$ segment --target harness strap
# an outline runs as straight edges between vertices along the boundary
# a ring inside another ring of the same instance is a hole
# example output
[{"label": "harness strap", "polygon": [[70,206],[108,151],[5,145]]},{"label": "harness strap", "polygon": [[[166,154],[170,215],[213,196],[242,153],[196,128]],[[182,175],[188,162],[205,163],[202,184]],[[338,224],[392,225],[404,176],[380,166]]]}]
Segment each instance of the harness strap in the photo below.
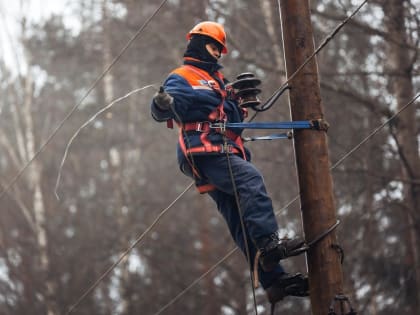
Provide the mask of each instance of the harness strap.
[{"label": "harness strap", "polygon": [[[225,153],[242,154],[243,158],[246,159],[245,151],[241,137],[230,130],[226,130],[225,128],[210,128],[210,122],[221,122],[226,123],[227,117],[226,113],[224,111],[224,102],[227,96],[227,91],[222,88],[223,76],[220,72],[216,72],[215,74],[219,80],[211,80],[213,77],[200,69],[190,65],[183,65],[183,67],[193,72],[204,80],[211,89],[221,96],[221,103],[208,115],[208,122],[178,123],[179,131],[179,141],[180,147],[190,166],[194,175],[197,179],[201,179],[199,172],[195,166],[191,154],[198,153]],[[190,131],[201,131],[200,140],[203,145],[187,149],[184,138],[184,133]],[[223,144],[221,145],[214,145],[208,138],[208,134],[212,131],[222,134],[226,138],[234,142],[237,147],[230,145]],[[210,184],[196,186],[200,193],[208,192],[216,188]]]},{"label": "harness strap", "polygon": [[201,195],[202,194],[207,193],[216,189],[216,186],[212,184],[205,184],[197,186],[197,189]]},{"label": "harness strap", "polygon": [[[189,65],[183,65],[184,68],[187,68],[199,76],[204,80],[205,80],[211,89],[220,95],[222,99],[221,102],[214,111],[209,114],[208,119],[214,121],[218,120],[221,121],[225,121],[226,119],[226,115],[223,107],[224,101],[227,95],[226,91],[221,89],[219,85],[219,84],[214,81],[213,80],[209,81],[207,76],[203,74],[200,70],[193,66]],[[219,72],[216,72],[216,74],[219,79],[219,80],[223,81],[223,78]],[[211,77],[210,74],[209,77]]]},{"label": "harness strap", "polygon": [[[202,132],[200,139],[205,147],[209,145],[210,141],[208,141],[207,136],[210,131],[213,131],[222,134],[227,138],[231,140],[236,144],[239,149],[233,147],[229,152],[234,153],[241,153],[242,157],[246,159],[245,151],[243,145],[243,141],[241,137],[232,131],[228,129],[220,128],[212,128],[212,122],[193,122],[191,123],[187,123],[183,124],[181,128],[186,132],[191,131],[195,131]],[[216,152],[224,152],[223,147]],[[214,152],[216,151],[209,151]]]},{"label": "harness strap", "polygon": [[202,178],[201,177],[199,173],[192,160],[189,156],[187,150],[184,139],[183,132],[182,128],[179,128],[179,142],[178,140],[181,149],[192,171],[194,176],[198,178]]},{"label": "harness strap", "polygon": [[[206,142],[205,145],[191,148],[187,149],[185,143],[182,128],[179,128],[180,132],[179,133],[179,143],[182,151],[194,175],[198,179],[202,178],[198,170],[195,166],[193,161],[190,155],[197,153],[221,153],[226,152],[226,147],[222,144],[218,145],[214,145],[210,142]],[[202,194],[215,190],[217,188],[212,184],[197,184],[196,182],[196,187],[198,191]],[[243,152],[231,145],[227,147],[228,153],[239,154]],[[204,132],[202,135],[203,136],[207,135]]]}]

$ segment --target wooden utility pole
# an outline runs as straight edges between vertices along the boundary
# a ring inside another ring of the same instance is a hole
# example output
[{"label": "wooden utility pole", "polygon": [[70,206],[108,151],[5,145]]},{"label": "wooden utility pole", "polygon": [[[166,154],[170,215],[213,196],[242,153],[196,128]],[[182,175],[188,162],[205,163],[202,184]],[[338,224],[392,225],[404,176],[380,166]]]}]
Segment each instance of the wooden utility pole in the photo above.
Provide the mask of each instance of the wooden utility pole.
[{"label": "wooden utility pole", "polygon": [[[295,131],[294,144],[299,184],[304,231],[306,240],[311,241],[337,223],[332,181],[328,151],[326,132],[314,130]],[[335,296],[343,293],[343,279],[339,254],[331,245],[337,244],[335,232],[332,232],[315,245],[308,251],[307,258],[312,309],[312,315],[324,315],[328,314],[329,307]],[[314,42],[310,16],[309,0],[281,0],[280,3],[287,76],[289,78],[314,52]],[[323,119],[324,115],[321,102],[317,63],[315,57],[290,81],[290,104],[292,120],[304,120]]]}]

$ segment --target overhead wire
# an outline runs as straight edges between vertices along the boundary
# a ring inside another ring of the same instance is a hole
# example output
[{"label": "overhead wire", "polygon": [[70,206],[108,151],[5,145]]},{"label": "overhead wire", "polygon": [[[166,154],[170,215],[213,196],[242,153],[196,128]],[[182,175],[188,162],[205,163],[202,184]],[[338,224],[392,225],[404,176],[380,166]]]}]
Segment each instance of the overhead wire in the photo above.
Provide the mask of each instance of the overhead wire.
[{"label": "overhead wire", "polygon": [[[0,194],[0,201],[3,197],[19,179],[31,164],[43,151],[55,136],[58,132],[71,117],[87,97],[117,62],[133,43],[142,33],[147,26],[158,13],[168,0],[163,0],[157,8],[130,39],[120,52],[96,79],[81,98],[61,121],[46,140],[35,153],[34,155],[9,183],[5,186]],[[112,271],[131,251],[150,231],[176,202],[194,185],[193,181],[169,206],[162,211],[151,225],[145,230],[141,236],[137,238],[133,244],[120,256],[118,260],[103,273],[91,287],[84,292],[81,296],[69,309],[66,315],[71,314],[76,308],[100,283],[104,278],[112,272]],[[61,164],[63,164],[70,144],[79,131],[94,119],[98,115],[118,101],[123,98],[120,98],[109,105],[99,112],[81,127],[71,139],[67,147]],[[149,86],[130,92],[124,98]],[[56,192],[60,177],[60,173],[57,179]]]},{"label": "overhead wire", "polygon": [[[378,127],[357,145],[336,162],[330,169],[333,170],[343,162],[382,129],[391,121],[396,118],[399,114],[416,101],[420,96],[418,93],[413,99]],[[163,312],[177,301],[193,287],[230,257],[238,250],[237,246],[230,251],[220,260],[194,281],[170,301],[158,311],[155,315],[161,314]],[[163,212],[132,246],[121,256],[119,260],[108,269],[95,283],[92,287],[88,289],[66,315],[70,314],[70,311],[74,309],[90,292],[94,290],[97,286],[121,261],[143,238],[150,231],[160,218]],[[334,37],[345,23],[360,10],[360,8],[368,1],[365,0],[357,9],[354,13],[338,26],[334,31],[312,55],[305,61],[279,90],[283,88],[316,54],[327,44],[330,39]],[[298,200],[299,198],[299,194],[278,211],[276,211],[276,215]],[[193,182],[187,187],[186,191],[193,186],[194,182]],[[177,201],[185,192],[185,191],[177,197]],[[164,210],[164,213],[169,210],[170,206]]]},{"label": "overhead wire", "polygon": [[[332,33],[328,36],[314,52],[311,56],[308,57],[304,62],[287,80],[279,89],[275,91],[269,99],[273,99],[274,100],[270,105],[263,109],[257,110],[254,116],[249,120],[253,120],[258,112],[267,110],[274,104],[276,94],[287,89],[288,84],[313,58],[317,53],[323,49],[328,43],[353,16],[368,2],[366,0],[360,4],[356,10],[334,29]],[[230,175],[233,188],[233,192],[235,197],[235,201],[237,205],[237,209],[239,213],[241,228],[243,232],[245,252],[249,267],[253,263],[250,258],[250,254],[249,250],[246,230],[243,218],[234,176],[228,150],[226,150],[226,154],[228,163],[228,167]],[[255,312],[258,315],[258,311],[257,307],[254,283],[253,277],[255,277],[252,271],[253,268],[251,267],[250,274],[252,291],[253,295],[253,300]],[[280,8],[280,2],[278,1],[279,10]],[[190,158],[194,161],[193,157]],[[226,146],[226,139],[225,144]]]},{"label": "overhead wire", "polygon": [[228,259],[231,255],[237,251],[238,247],[235,246],[231,251],[226,254],[221,260],[210,268],[188,286],[182,291],[163,307],[157,312],[153,315],[159,315],[181,298],[186,293],[193,287],[196,285],[204,278],[217,268],[220,264]]},{"label": "overhead wire", "polygon": [[[171,206],[185,194],[185,192],[193,186],[194,182],[192,182],[175,200],[171,205],[162,212],[158,217],[135,242],[133,245],[128,248],[112,266],[108,268],[106,272],[101,275],[97,280],[76,302],[65,315],[70,314],[83,300],[87,296],[96,288],[105,277],[109,275],[128,254],[146,235],[157,223],[163,215],[169,210]],[[303,68],[320,50],[326,46],[326,45],[339,31],[361,8],[368,0],[365,0],[350,16],[335,28],[335,29],[314,52],[292,75],[273,95],[273,96],[279,91],[285,88],[287,85]],[[228,259],[238,248],[237,247],[233,249],[217,263],[201,276],[198,278],[189,286],[180,293],[160,310],[155,315],[159,314],[182,297],[185,293],[216,268],[224,261]],[[284,207],[280,210],[283,210],[298,199],[300,195],[298,195]],[[255,310],[257,313],[257,308],[255,304],[255,290],[254,293],[254,302]],[[161,8],[166,1],[163,1],[158,10]],[[251,276],[251,283],[252,281],[252,274]],[[174,115],[177,115],[176,111]]]},{"label": "overhead wire", "polygon": [[420,93],[417,93],[417,95],[402,107],[390,117],[386,120],[372,132],[366,137],[358,144],[335,163],[332,165],[331,169],[334,169],[339,165],[346,159],[356,151],[365,143],[368,141],[381,130],[400,114],[402,112],[405,110],[412,104],[420,97]]},{"label": "overhead wire", "polygon": [[[353,148],[335,163],[331,166],[330,170],[333,170],[341,164],[345,160],[360,148],[363,144],[367,142],[375,135],[394,119],[403,111],[416,101],[420,96],[418,93],[414,98],[378,127],[365,138],[357,145]],[[176,302],[193,287],[202,279],[214,270],[229,258],[239,249],[237,247],[233,249],[207,271],[204,273],[191,284],[182,291],[174,298],[165,305],[156,313],[154,315],[160,314]],[[276,211],[276,216],[280,214],[284,210],[292,204],[298,200],[300,195],[298,194],[290,201],[283,207],[278,211]],[[335,36],[341,28],[345,23],[341,23],[335,30],[332,35],[329,36],[329,38]],[[367,0],[361,4],[351,16],[355,15],[367,1]],[[301,70],[304,66],[300,66],[292,76],[295,76],[297,72]],[[328,41],[325,40],[324,43],[320,49],[317,49],[318,52],[325,46]],[[309,62],[309,58],[303,63],[306,64]],[[310,58],[312,58],[317,54],[312,54]],[[348,17],[345,21],[349,21]]]},{"label": "overhead wire", "polygon": [[161,211],[154,221],[149,226],[120,256],[114,264],[113,264],[103,273],[98,278],[77,300],[69,309],[64,315],[68,315],[72,313],[81,303],[102,281],[104,279],[111,273],[130,252],[137,246],[158,223],[169,210],[194,184],[192,181],[184,190],[184,191],[179,194],[165,209]]},{"label": "overhead wire", "polygon": [[144,30],[151,21],[158,13],[168,0],[163,0],[157,8],[130,39],[120,52],[98,77],[96,79],[77,103],[73,107],[61,121],[46,140],[24,166],[20,170],[10,181],[5,187],[0,194],[0,201],[4,196],[11,188],[20,178],[23,174],[33,162],[45,149],[58,132],[64,125],[73,115],[83,102],[90,94],[96,87],[99,83],[111,69],[119,60],[122,56],[136,39],[142,34]]},{"label": "overhead wire", "polygon": [[[316,55],[322,48],[326,46],[330,39],[334,37],[339,31],[361,8],[368,0],[365,0],[357,9],[353,14],[340,24],[329,36],[313,54],[301,65],[283,85],[283,86],[276,91],[273,95],[278,91],[282,90],[293,77]],[[175,302],[182,296],[192,287],[212,271],[235,252],[239,248],[235,248],[230,252],[220,261],[192,283],[192,284],[185,289],[167,304],[156,314],[160,314],[162,312]],[[88,293],[92,291],[118,264],[122,260],[122,259],[109,268],[105,274],[98,279],[95,283],[88,291]],[[258,311],[256,305],[255,292],[253,289],[254,302],[255,310],[258,315]],[[297,200],[300,196],[296,196],[294,199],[285,206],[286,207]],[[172,110],[174,112],[175,116],[179,117],[173,107]],[[237,199],[236,201],[238,205],[238,210],[240,211],[239,201]],[[249,261],[249,251],[247,251],[248,263]],[[129,249],[127,253],[132,250],[134,246]],[[189,185],[188,188],[192,186],[194,182]],[[194,160],[192,156],[192,163],[194,163]],[[232,182],[234,183],[234,178],[232,178]],[[252,272],[251,274],[251,283],[252,281]],[[87,295],[88,294],[84,294],[83,297]],[[243,225],[243,222],[240,223]]]},{"label": "overhead wire", "polygon": [[[45,148],[58,131],[70,117],[79,106],[122,55],[131,44],[140,34],[150,21],[158,12],[167,0],[164,0],[155,12],[145,23],[136,34],[123,49],[120,53],[102,74],[93,84],[88,91],[63,120],[24,168],[23,168],[0,195],[0,199],[3,197],[4,193],[10,189],[20,177],[29,165]],[[158,217],[146,230],[120,257],[76,302],[69,310],[66,315],[70,314],[83,300],[86,296],[94,290],[99,284],[122,260],[146,235],[157,223],[161,218],[172,206],[179,199],[193,186],[194,182],[192,182],[170,205],[160,213]],[[166,305],[156,314],[160,314],[162,312],[179,299],[184,294],[223,262],[229,258],[238,248],[234,248],[224,257],[217,263],[185,289]],[[417,95],[411,102],[407,104],[393,116],[380,126],[371,134],[339,160],[331,169],[333,169],[340,164],[347,158],[378,132],[388,123],[397,116],[417,99],[420,95]],[[309,57],[283,85],[285,86],[328,42],[339,30],[347,22],[342,22],[320,47]],[[344,21],[347,21],[368,1],[365,0],[351,16]],[[298,195],[281,210],[283,210],[298,199],[300,195]]]},{"label": "overhead wire", "polygon": [[134,94],[144,90],[151,87],[155,87],[157,84],[150,84],[143,87],[135,89],[131,91],[123,96],[116,99],[106,106],[97,112],[92,116],[80,127],[76,131],[72,136],[66,146],[59,168],[54,192],[57,199],[60,199],[58,193],[58,189],[61,177],[61,172],[68,154],[70,147],[74,140],[85,127],[86,127],[100,115],[109,109],[115,104]]},{"label": "overhead wire", "polygon": [[[305,66],[325,47],[335,36],[339,32],[361,9],[369,0],[364,0],[354,11],[339,24],[335,27],[333,31],[329,33],[329,35],[325,37],[321,44],[317,47],[314,51],[287,79],[268,99],[269,101],[265,103],[271,105],[265,106],[263,104],[263,107],[255,112],[253,116],[248,120],[251,121],[256,118],[259,112],[265,111],[271,108],[276,102],[269,102],[274,98],[280,93],[288,89],[288,85]],[[277,2],[280,8],[280,1]]]},{"label": "overhead wire", "polygon": [[[193,186],[194,182],[193,182],[180,194],[158,217],[134,243],[121,255],[120,259],[109,268],[79,299],[72,307],[66,315],[70,314],[81,301],[91,292],[96,288],[99,284],[122,260],[145,236],[157,223],[160,219],[172,206],[189,189]],[[396,118],[399,114],[416,101],[420,96],[418,93],[414,98],[388,119],[371,133],[357,145],[336,162],[330,169],[333,170],[368,141],[382,129],[391,121]],[[235,253],[239,247],[235,247],[220,260],[176,296],[155,314],[156,315],[160,314],[168,308],[183,296],[187,292],[204,278]],[[299,199],[299,194],[286,205],[275,214],[277,215],[282,211]],[[295,71],[294,75],[304,67],[302,66]],[[310,60],[305,60],[306,65]],[[314,54],[309,58],[312,58],[316,55]],[[357,10],[361,9],[360,5]],[[334,35],[339,31],[337,30]],[[340,25],[344,25],[342,22]],[[367,2],[366,0],[363,4]],[[254,299],[255,301],[255,294]]]}]

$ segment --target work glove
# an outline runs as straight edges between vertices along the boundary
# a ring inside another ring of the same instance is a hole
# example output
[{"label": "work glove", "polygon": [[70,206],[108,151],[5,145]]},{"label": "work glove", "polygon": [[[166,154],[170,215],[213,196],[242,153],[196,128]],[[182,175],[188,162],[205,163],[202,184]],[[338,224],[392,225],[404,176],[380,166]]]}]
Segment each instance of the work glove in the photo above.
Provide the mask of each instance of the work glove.
[{"label": "work glove", "polygon": [[173,103],[173,98],[169,93],[165,92],[164,88],[165,87],[161,86],[158,92],[154,95],[153,100],[157,107],[161,110],[169,110],[170,108]]},{"label": "work glove", "polygon": [[230,100],[234,100],[236,101],[238,99],[235,93],[235,91],[231,83],[226,83],[225,87],[227,94],[226,98]]}]

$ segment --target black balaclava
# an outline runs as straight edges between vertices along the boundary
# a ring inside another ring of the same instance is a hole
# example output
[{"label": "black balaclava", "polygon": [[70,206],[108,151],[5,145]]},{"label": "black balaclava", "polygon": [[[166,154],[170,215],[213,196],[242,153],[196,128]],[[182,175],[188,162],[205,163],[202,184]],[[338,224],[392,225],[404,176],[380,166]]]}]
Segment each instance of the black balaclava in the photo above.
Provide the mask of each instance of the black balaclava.
[{"label": "black balaclava", "polygon": [[185,53],[184,52],[184,57],[191,57],[205,62],[216,63],[218,62],[218,59],[212,56],[207,50],[205,46],[210,43],[214,43],[219,49],[220,52],[223,47],[220,43],[210,37],[204,35],[194,34],[190,40]]}]

